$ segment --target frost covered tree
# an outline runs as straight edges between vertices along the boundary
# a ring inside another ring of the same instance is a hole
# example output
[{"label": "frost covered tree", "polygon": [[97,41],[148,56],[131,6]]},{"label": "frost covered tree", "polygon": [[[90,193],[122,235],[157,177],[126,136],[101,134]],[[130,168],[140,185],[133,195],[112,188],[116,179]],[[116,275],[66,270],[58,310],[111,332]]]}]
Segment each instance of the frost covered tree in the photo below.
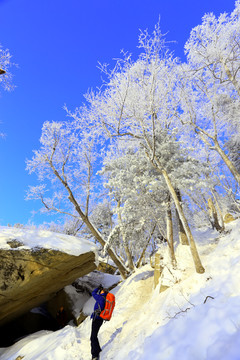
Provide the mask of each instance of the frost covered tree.
[{"label": "frost covered tree", "polygon": [[[13,89],[14,87],[12,84],[12,75],[9,70],[12,64],[11,61],[11,57],[10,53],[8,49],[4,50],[0,43],[0,85],[4,90],[9,91]],[[2,137],[5,135],[2,133],[0,133],[0,137]]]},{"label": "frost covered tree", "polygon": [[113,146],[104,160],[104,166],[101,172],[105,179],[105,186],[108,191],[109,196],[113,205],[112,208],[117,221],[109,239],[110,243],[118,242],[118,247],[123,246],[127,261],[131,270],[134,268],[133,259],[136,264],[140,263],[150,243],[156,236],[157,231],[156,226],[156,220],[160,223],[164,213],[163,208],[164,208],[163,201],[166,191],[163,186],[160,176],[147,160],[144,154],[131,147],[125,147],[125,141],[121,141]]},{"label": "frost covered tree", "polygon": [[0,84],[4,90],[9,90],[13,89],[12,80],[12,75],[9,70],[12,64],[11,61],[11,55],[8,49],[6,49],[4,50],[0,43]]},{"label": "frost covered tree", "polygon": [[240,62],[239,58],[240,54],[240,2],[236,0],[235,9],[231,14],[224,13],[217,18],[214,14],[210,13],[205,15],[202,20],[202,24],[194,28],[191,32],[190,37],[185,46],[187,57],[187,64],[181,65],[182,77],[182,84],[177,87],[181,109],[179,113],[182,123],[186,125],[190,125],[194,131],[207,146],[219,154],[231,172],[238,184],[240,184],[240,174],[234,163],[224,149],[224,144],[235,134],[239,121],[240,99]]},{"label": "frost covered tree", "polygon": [[[90,92],[86,95],[87,105],[68,113],[74,120],[61,123],[44,123],[40,150],[35,152],[32,160],[28,162],[28,171],[38,173],[40,181],[47,180],[48,184],[32,187],[29,196],[40,199],[47,211],[55,211],[73,217],[73,224],[69,227],[70,231],[84,223],[89,231],[109,252],[123,275],[140,263],[149,243],[160,234],[168,242],[171,253],[172,263],[174,263],[173,226],[175,207],[179,224],[181,242],[190,246],[196,271],[202,274],[204,270],[186,216],[186,210],[192,214],[200,210],[208,219],[219,231],[224,227],[222,212],[223,202],[217,190],[218,184],[227,194],[228,176],[224,174],[223,161],[232,175],[230,181],[240,184],[239,165],[239,142],[240,80],[239,75],[240,35],[240,0],[231,14],[221,14],[218,19],[211,13],[203,17],[202,24],[193,29],[186,44],[187,63],[182,64],[169,53],[158,23],[151,37],[147,31],[140,33],[139,46],[141,53],[135,62],[127,52],[116,62],[116,66],[110,71],[106,65],[101,66],[105,79],[99,90]],[[104,165],[98,180],[104,177],[109,201],[91,205],[92,198],[99,192],[101,185],[93,181],[96,170],[93,166],[100,153],[104,158]],[[202,155],[204,147],[209,150],[208,162]],[[55,189],[51,193],[50,185]],[[207,208],[211,208],[210,216]],[[48,198],[47,191],[51,194]]]},{"label": "frost covered tree", "polygon": [[[189,187],[185,187],[184,190],[180,192],[180,197],[187,198],[190,205],[188,211],[192,214],[188,217],[195,220],[193,222],[194,226],[203,226],[203,224],[210,225],[217,229],[220,232],[224,230],[223,216],[223,212],[227,212],[227,204],[223,204],[223,200],[225,195],[225,191],[221,182],[225,177],[222,172],[219,162],[216,160],[211,151],[203,147],[198,146],[198,141],[191,151],[195,159],[194,162],[196,166],[192,166],[192,171],[193,177]],[[213,221],[213,213],[210,216],[209,206],[210,202],[212,204],[211,209],[215,211],[217,208],[217,216],[214,214],[215,221]],[[188,138],[189,142],[192,140]]]},{"label": "frost covered tree", "polygon": [[171,94],[176,85],[176,61],[166,50],[163,38],[160,31],[159,25],[157,25],[152,37],[146,32],[141,32],[139,40],[139,46],[143,51],[140,55],[138,61],[132,62],[131,57],[127,55],[121,60],[118,61],[115,68],[108,72],[104,66],[103,69],[108,77],[104,89],[95,94],[91,93],[87,96],[91,107],[91,112],[90,116],[95,119],[96,123],[101,124],[103,129],[111,139],[126,138],[126,144],[128,139],[134,139],[138,147],[142,147],[148,160],[163,177],[173,200],[187,235],[195,266],[197,272],[202,273],[204,270],[189,226],[181,205],[178,198],[172,181],[166,168],[161,161],[161,152],[158,151],[156,139],[159,131],[163,128],[169,128],[176,110],[176,104],[174,99]]},{"label": "frost covered tree", "polygon": [[108,238],[109,235],[114,225],[113,212],[111,205],[108,199],[104,198],[101,202],[97,203],[92,212],[90,216],[90,218],[92,222],[96,228],[104,237],[104,238]]},{"label": "frost covered tree", "polygon": [[[97,152],[94,148],[95,144],[94,139],[89,132],[88,125],[83,117],[81,125],[79,120],[77,126],[74,121],[56,122],[46,122],[43,124],[42,133],[40,140],[41,146],[39,150],[34,151],[34,155],[32,159],[27,161],[27,170],[31,173],[36,173],[41,184],[39,185],[30,187],[27,199],[40,199],[48,212],[56,212],[73,217],[75,219],[81,219],[100,244],[104,247],[105,243],[104,238],[91,222],[89,217],[90,207],[90,201],[96,191],[94,191],[93,176],[93,167]],[[115,263],[123,277],[127,277],[128,271],[113,250],[109,247],[108,251],[109,255]],[[95,187],[99,186],[96,182]]]},{"label": "frost covered tree", "polygon": [[[104,168],[102,172],[107,178],[105,186],[109,191],[109,195],[112,199],[116,199],[121,203],[121,207],[116,207],[118,213],[121,212],[121,221],[124,225],[123,227],[126,234],[125,239],[129,247],[130,251],[140,249],[148,242],[144,232],[138,233],[141,228],[147,229],[150,234],[154,225],[160,233],[160,237],[164,238],[168,242],[172,264],[176,263],[173,244],[173,235],[172,204],[169,198],[169,192],[162,176],[152,164],[145,155],[145,151],[141,148],[137,149],[135,145],[135,140],[129,141],[127,147],[125,139],[122,139],[113,145],[104,161]],[[158,152],[161,156],[161,161],[173,179],[174,186],[178,185],[177,196],[180,197],[180,190],[185,191],[198,183],[199,187],[201,186],[200,171],[204,171],[200,164],[187,153],[184,149],[180,149],[180,143],[169,135],[166,128],[156,138],[156,147]],[[180,226],[180,242],[186,246],[186,235],[184,229]],[[141,234],[139,239],[136,234]],[[182,202],[181,197],[178,201]]]}]

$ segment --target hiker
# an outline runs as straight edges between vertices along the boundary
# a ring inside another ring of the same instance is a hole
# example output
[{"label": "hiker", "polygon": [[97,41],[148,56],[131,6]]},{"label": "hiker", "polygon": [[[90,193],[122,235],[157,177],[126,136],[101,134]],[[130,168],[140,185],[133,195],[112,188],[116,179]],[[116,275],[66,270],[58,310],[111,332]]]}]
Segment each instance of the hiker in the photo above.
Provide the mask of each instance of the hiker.
[{"label": "hiker", "polygon": [[59,329],[63,328],[67,323],[67,316],[66,311],[65,311],[63,306],[61,306],[56,315],[56,319],[58,324]]},{"label": "hiker", "polygon": [[102,351],[98,340],[98,333],[100,328],[103,323],[103,319],[99,316],[105,306],[105,303],[107,294],[107,290],[103,289],[102,285],[99,286],[99,287],[94,290],[93,289],[92,295],[96,302],[94,306],[94,310],[91,316],[92,322],[91,339],[90,337],[91,343],[91,349],[92,359],[94,360],[98,360],[99,358],[99,353]]}]

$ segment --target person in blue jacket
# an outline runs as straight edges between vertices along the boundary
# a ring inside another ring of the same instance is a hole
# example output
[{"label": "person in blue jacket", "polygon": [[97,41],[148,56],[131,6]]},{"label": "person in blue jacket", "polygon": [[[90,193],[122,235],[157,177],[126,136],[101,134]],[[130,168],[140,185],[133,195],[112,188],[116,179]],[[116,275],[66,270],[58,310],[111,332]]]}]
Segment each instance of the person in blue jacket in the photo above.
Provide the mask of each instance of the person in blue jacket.
[{"label": "person in blue jacket", "polygon": [[106,299],[107,291],[100,285],[99,287],[94,290],[93,289],[92,295],[96,302],[94,306],[94,310],[91,316],[92,322],[92,327],[90,341],[91,339],[91,348],[92,360],[98,360],[99,358],[99,353],[101,352],[101,348],[99,344],[98,337],[98,333],[100,328],[103,323],[103,319],[99,316],[101,312],[104,308]]}]

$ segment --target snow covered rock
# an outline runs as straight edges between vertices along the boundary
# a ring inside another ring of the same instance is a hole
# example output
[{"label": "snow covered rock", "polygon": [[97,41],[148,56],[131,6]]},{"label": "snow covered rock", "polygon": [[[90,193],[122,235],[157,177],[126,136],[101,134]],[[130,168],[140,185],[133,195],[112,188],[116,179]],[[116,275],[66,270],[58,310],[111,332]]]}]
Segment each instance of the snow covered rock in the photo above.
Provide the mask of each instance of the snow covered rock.
[{"label": "snow covered rock", "polygon": [[[96,268],[95,260],[95,247],[89,242],[80,240],[70,236],[36,231],[31,234],[25,230],[14,229],[6,229],[0,229],[0,256],[1,260],[0,265],[0,327],[4,324],[35,307],[36,307],[52,298],[56,292],[70,284],[76,279],[89,273]],[[30,235],[35,236],[35,247],[30,245],[28,238]],[[63,245],[65,239],[68,248],[66,251]],[[71,245],[74,250],[70,251]],[[60,244],[60,238],[62,243]]]}]

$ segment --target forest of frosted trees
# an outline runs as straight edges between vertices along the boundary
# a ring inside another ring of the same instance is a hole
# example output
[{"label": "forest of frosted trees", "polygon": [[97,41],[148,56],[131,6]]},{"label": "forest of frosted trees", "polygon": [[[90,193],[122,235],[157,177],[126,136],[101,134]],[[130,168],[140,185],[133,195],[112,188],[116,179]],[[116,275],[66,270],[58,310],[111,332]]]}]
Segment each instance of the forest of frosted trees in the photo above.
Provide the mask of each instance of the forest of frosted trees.
[{"label": "forest of frosted trees", "polygon": [[240,0],[231,14],[221,14],[218,18],[211,14],[204,15],[201,24],[193,29],[185,46],[186,62],[182,62],[171,53],[158,23],[151,35],[146,31],[140,32],[138,46],[139,56],[123,53],[111,69],[105,65],[100,65],[102,84],[98,89],[90,91],[85,95],[85,104],[74,110],[66,109],[66,120],[59,122],[47,122],[43,124],[39,150],[34,151],[33,159],[27,161],[27,170],[37,175],[40,184],[29,187],[28,199],[40,199],[44,211],[61,214],[62,226],[51,224],[50,229],[95,240],[101,245],[102,253],[109,256],[117,266],[123,278],[140,266],[155,252],[160,244],[168,247],[172,266],[177,267],[178,261],[174,251],[179,243],[190,248],[196,272],[203,274],[204,270],[192,233],[193,228],[205,226],[211,227],[220,233],[225,231],[224,218],[228,213],[239,217],[240,156]]}]

